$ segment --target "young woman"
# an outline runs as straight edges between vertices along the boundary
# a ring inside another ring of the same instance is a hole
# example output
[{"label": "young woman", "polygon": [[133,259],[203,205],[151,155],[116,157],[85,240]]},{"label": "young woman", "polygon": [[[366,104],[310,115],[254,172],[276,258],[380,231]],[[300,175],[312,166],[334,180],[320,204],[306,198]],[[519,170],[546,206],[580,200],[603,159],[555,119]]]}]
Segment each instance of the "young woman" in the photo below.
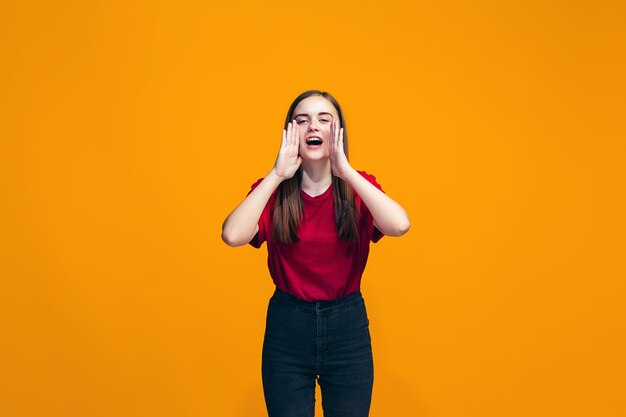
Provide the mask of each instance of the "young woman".
[{"label": "young woman", "polygon": [[341,107],[329,93],[311,89],[299,95],[289,108],[276,161],[269,174],[253,183],[247,196],[227,217],[222,228],[222,239],[230,246],[251,245],[258,248],[267,241],[269,272],[276,286],[268,306],[262,354],[262,378],[266,406],[270,417],[312,417],[314,413],[316,379],[320,386],[325,417],[367,417],[369,412],[373,383],[373,361],[368,317],[360,287],[361,277],[367,261],[370,241],[376,242],[383,236],[401,236],[409,230],[410,222],[404,209],[384,193],[374,176],[354,169],[348,161],[347,133]]}]

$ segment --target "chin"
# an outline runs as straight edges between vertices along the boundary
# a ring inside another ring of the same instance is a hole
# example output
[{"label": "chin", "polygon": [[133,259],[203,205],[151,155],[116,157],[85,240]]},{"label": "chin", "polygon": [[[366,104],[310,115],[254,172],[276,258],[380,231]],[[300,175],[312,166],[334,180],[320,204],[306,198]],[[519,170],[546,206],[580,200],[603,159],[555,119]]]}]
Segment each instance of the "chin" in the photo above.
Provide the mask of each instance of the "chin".
[{"label": "chin", "polygon": [[300,151],[299,155],[305,160],[316,161],[321,160],[325,160],[329,159],[329,155],[328,152],[322,152],[310,151],[306,149],[304,151]]},{"label": "chin", "polygon": [[328,152],[323,152],[325,151],[320,152],[316,151],[304,151],[306,152],[305,155],[309,157],[311,159],[317,159],[315,160],[322,159],[327,159],[330,157],[329,156]]}]

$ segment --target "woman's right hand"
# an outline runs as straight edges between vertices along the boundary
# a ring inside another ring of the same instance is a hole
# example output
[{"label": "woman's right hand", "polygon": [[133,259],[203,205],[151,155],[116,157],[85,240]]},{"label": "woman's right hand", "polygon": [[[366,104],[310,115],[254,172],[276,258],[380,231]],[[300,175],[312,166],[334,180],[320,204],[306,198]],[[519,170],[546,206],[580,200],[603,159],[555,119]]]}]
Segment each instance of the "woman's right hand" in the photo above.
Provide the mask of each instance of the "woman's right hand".
[{"label": "woman's right hand", "polygon": [[293,177],[302,162],[302,158],[299,154],[299,135],[297,122],[294,120],[289,123],[287,130],[283,129],[281,145],[273,170],[276,175],[283,180]]}]

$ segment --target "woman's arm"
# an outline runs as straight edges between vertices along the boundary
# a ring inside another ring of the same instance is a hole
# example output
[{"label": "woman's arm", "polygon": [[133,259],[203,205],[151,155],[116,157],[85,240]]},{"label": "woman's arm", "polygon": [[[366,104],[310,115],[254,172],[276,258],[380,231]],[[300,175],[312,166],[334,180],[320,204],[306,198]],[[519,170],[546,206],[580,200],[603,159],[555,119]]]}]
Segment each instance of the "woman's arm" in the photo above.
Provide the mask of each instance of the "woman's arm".
[{"label": "woman's arm", "polygon": [[371,183],[355,170],[351,167],[344,175],[344,180],[350,184],[363,201],[371,213],[374,220],[374,224],[384,235],[397,237],[406,233],[410,228],[410,223],[407,213],[401,206]]},{"label": "woman's arm", "polygon": [[329,147],[329,157],[331,164],[332,173],[350,184],[363,201],[372,215],[374,221],[374,225],[384,234],[388,236],[400,236],[406,233],[410,227],[410,222],[406,212],[401,206],[372,184],[360,174],[350,165],[344,152],[343,143],[343,128],[340,127],[338,121],[334,119],[331,126],[332,131],[331,138],[331,143]]},{"label": "woman's arm", "polygon": [[258,222],[263,211],[267,203],[273,192],[281,182],[280,177],[272,170],[228,216],[225,220],[222,226],[222,240],[228,245],[233,247],[245,245],[254,237],[258,230]]},{"label": "woman's arm", "polygon": [[293,120],[283,132],[281,146],[274,166],[268,174],[229,215],[225,220],[222,226],[222,240],[230,246],[241,246],[249,243],[258,231],[258,222],[263,211],[272,194],[282,181],[293,176],[302,162],[302,158],[298,154],[299,139],[297,122]]}]

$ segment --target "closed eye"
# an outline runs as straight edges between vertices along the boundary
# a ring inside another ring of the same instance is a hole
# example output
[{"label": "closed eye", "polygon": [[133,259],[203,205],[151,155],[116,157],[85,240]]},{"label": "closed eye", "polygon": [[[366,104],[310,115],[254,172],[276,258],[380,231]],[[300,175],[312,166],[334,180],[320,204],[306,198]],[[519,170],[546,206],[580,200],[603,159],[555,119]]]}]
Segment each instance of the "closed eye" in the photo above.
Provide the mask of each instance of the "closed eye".
[{"label": "closed eye", "polygon": [[[308,120],[301,120],[296,122],[299,124],[301,124],[305,122],[308,122]],[[325,122],[330,122],[330,120],[328,119],[320,119],[320,121]]]}]

